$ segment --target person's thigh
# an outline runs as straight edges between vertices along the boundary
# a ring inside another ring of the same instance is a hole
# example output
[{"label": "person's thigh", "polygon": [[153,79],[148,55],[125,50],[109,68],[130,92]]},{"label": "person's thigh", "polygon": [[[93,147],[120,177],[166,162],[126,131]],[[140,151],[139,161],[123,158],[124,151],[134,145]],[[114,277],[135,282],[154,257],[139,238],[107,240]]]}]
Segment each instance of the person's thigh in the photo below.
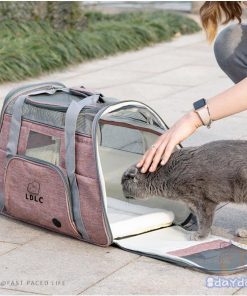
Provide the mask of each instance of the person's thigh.
[{"label": "person's thigh", "polygon": [[216,39],[214,46],[214,50],[216,59],[219,65],[224,72],[230,77],[232,81],[236,83],[247,77],[247,25],[235,24],[227,27],[219,33]]}]

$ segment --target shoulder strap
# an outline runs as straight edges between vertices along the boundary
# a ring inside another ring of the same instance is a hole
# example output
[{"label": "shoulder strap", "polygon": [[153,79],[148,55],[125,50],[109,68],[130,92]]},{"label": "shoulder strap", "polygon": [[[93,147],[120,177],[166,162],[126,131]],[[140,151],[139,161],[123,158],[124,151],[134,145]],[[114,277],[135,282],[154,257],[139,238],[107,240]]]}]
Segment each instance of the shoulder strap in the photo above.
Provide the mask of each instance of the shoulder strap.
[{"label": "shoulder strap", "polygon": [[94,104],[98,101],[100,95],[93,95],[82,100],[78,102],[72,101],[66,113],[65,122],[65,155],[66,169],[70,185],[72,198],[72,206],[74,221],[78,230],[81,234],[83,238],[87,240],[89,239],[85,228],[81,214],[80,196],[75,173],[75,169],[76,165],[75,160],[75,139],[76,127],[77,121],[79,114],[84,107],[89,105]]}]

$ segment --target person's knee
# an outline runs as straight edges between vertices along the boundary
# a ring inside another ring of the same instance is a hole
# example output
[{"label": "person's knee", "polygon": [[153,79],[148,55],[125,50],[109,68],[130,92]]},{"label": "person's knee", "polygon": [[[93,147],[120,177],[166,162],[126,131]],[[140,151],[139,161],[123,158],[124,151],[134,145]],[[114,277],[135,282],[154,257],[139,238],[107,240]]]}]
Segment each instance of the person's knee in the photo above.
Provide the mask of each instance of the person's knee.
[{"label": "person's knee", "polygon": [[235,83],[241,80],[241,78],[246,77],[247,67],[241,64],[243,60],[240,58],[242,55],[241,50],[242,52],[243,47],[240,43],[244,42],[244,48],[246,48],[247,44],[243,39],[243,29],[242,25],[236,24],[227,27],[219,33],[215,41],[214,45],[214,49],[215,57],[218,63],[221,68]]},{"label": "person's knee", "polygon": [[215,57],[220,67],[223,68],[226,63],[228,58],[229,58],[230,54],[228,49],[227,52],[225,46],[227,43],[229,29],[227,26],[227,28],[220,32],[216,38],[214,45],[214,51]]}]

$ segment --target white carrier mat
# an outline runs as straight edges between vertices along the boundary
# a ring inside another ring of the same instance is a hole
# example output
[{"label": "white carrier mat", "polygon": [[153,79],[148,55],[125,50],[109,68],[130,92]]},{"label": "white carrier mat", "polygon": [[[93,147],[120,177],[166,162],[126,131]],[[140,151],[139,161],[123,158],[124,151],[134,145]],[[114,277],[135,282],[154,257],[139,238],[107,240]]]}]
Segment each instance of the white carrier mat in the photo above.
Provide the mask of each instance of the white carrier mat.
[{"label": "white carrier mat", "polygon": [[108,218],[111,226],[111,230],[114,238],[119,238],[142,233],[168,226],[172,224],[174,220],[174,216],[173,212],[161,209],[147,207],[140,205],[134,205],[124,201],[113,198],[107,197],[108,209]]}]

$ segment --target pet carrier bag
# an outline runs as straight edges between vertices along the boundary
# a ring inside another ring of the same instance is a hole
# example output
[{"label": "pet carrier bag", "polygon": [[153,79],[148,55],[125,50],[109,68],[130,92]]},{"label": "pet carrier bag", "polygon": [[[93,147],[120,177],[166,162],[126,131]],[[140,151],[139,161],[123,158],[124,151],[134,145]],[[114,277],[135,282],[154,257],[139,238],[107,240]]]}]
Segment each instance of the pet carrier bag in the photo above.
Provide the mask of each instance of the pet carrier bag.
[{"label": "pet carrier bag", "polygon": [[70,89],[59,83],[47,83],[28,85],[11,91],[4,100],[1,116],[0,143],[0,212],[7,216],[101,246],[116,245],[127,250],[209,273],[230,273],[243,270],[247,267],[247,251],[245,245],[219,237],[211,236],[203,241],[189,241],[189,233],[181,226],[188,222],[192,216],[188,208],[182,203],[158,197],[146,200],[126,200],[122,192],[120,180],[123,173],[129,166],[137,162],[141,156],[167,127],[160,117],[149,106],[136,101],[118,101],[82,88]]}]

